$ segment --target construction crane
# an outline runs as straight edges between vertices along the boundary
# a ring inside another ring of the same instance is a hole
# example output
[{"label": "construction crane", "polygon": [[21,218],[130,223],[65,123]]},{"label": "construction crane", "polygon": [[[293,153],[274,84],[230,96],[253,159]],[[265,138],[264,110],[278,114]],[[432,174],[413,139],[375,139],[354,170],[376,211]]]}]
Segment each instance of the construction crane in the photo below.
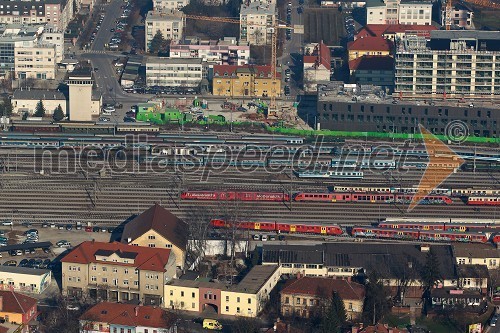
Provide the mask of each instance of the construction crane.
[{"label": "construction crane", "polygon": [[[277,33],[278,29],[288,29],[296,31],[299,30],[287,25],[279,22],[276,18],[274,25],[262,25],[267,29],[271,29],[271,65],[272,81],[275,82],[277,76],[276,74],[277,52]],[[212,17],[197,15],[190,15],[184,14],[186,19],[202,20],[216,22],[237,24],[241,23],[239,19],[230,18],[224,17]],[[277,110],[275,93],[271,93],[270,103],[268,109],[268,115],[275,114]],[[260,24],[253,24],[258,26]]]}]

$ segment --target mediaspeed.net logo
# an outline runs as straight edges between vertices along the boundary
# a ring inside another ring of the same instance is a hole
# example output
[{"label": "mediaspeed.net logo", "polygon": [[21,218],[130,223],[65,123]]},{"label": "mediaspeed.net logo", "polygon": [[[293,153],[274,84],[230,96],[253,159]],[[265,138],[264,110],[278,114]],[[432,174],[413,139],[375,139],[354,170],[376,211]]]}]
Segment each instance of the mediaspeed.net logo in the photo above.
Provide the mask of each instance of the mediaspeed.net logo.
[{"label": "mediaspeed.net logo", "polygon": [[[417,191],[414,195],[407,211],[410,212],[425,198],[435,189],[437,188],[464,163],[464,160],[458,155],[446,144],[440,140],[423,126],[419,124],[419,127],[427,153],[429,161],[424,173],[420,180]],[[446,129],[447,136],[450,142],[463,142],[468,136],[467,126],[463,123],[451,122]]]}]

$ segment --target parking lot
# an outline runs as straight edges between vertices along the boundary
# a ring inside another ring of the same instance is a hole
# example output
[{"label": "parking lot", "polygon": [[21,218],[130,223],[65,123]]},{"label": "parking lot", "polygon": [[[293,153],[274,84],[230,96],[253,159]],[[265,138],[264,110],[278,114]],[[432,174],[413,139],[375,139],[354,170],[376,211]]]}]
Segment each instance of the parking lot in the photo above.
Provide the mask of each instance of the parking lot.
[{"label": "parking lot", "polygon": [[[91,227],[88,232],[84,226],[77,231],[76,225],[72,225],[71,230],[67,230],[66,225],[52,225],[48,223],[45,228],[40,225],[24,226],[12,226],[14,227],[4,226],[0,227],[0,232],[7,240],[7,245],[23,244],[28,238],[25,234],[28,230],[35,229],[38,231],[38,238],[30,238],[34,241],[41,242],[51,242],[53,246],[45,250],[39,249],[29,251],[25,250],[22,254],[16,255],[12,255],[7,252],[0,252],[1,255],[0,262],[3,266],[7,263],[12,266],[18,266],[23,261],[21,267],[46,268],[50,265],[46,259],[52,260],[69,248],[76,246],[84,241],[92,240],[108,242],[112,234],[106,228],[105,232],[93,232]],[[70,244],[65,246],[62,241]],[[63,246],[57,246],[58,241]],[[22,260],[27,258],[27,261]]]}]

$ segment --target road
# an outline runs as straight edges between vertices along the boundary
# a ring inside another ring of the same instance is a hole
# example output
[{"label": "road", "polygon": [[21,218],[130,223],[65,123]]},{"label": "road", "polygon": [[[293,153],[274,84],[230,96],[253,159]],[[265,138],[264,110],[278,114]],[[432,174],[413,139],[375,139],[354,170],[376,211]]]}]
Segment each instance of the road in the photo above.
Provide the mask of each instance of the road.
[{"label": "road", "polygon": [[113,0],[104,8],[105,12],[105,16],[91,48],[92,51],[105,51],[105,44],[108,43],[113,33],[110,32],[110,29],[115,27],[115,22],[120,16],[122,12],[121,6],[123,5],[123,1],[119,0]]},{"label": "road", "polygon": [[[301,94],[301,91],[297,83],[297,79],[301,80],[302,74],[302,64],[300,57],[292,56],[295,55],[302,54],[302,43],[303,35],[298,33],[291,33],[292,38],[289,40],[284,39],[283,54],[281,58],[281,62],[283,66],[283,69],[290,68],[293,74],[291,82],[285,83],[284,81],[283,85],[289,85],[291,89],[291,96],[295,96]],[[291,22],[292,26],[297,25],[302,25],[302,14],[298,14],[297,10],[300,6],[298,0],[289,0],[292,4],[292,11]]]}]

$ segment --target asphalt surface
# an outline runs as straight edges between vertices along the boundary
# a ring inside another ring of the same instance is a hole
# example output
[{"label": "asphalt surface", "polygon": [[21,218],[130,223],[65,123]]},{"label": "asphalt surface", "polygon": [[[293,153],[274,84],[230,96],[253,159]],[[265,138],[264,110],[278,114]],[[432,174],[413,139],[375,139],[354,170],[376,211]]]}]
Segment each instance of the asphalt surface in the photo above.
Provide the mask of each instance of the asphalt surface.
[{"label": "asphalt surface", "polygon": [[[292,32],[290,41],[285,39],[283,47],[283,54],[281,58],[281,62],[283,66],[283,70],[290,68],[293,74],[289,82],[283,82],[283,87],[288,84],[291,89],[291,96],[295,96],[301,93],[300,88],[295,79],[300,78],[299,73],[302,72],[302,64],[297,57],[293,57],[294,54],[302,54],[302,43],[303,35],[301,34]],[[297,8],[301,6],[297,0],[289,0],[292,4],[291,21],[291,25],[302,25],[302,14],[298,14]],[[285,10],[289,6],[285,5]]]}]

